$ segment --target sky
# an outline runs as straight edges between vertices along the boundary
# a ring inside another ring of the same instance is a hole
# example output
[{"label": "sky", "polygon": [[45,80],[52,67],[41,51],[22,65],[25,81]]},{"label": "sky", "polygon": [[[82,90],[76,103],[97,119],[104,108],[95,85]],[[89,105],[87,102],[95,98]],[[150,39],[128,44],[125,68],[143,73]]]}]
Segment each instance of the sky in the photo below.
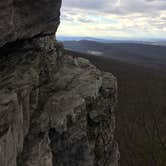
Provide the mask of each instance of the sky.
[{"label": "sky", "polygon": [[62,0],[61,17],[61,23],[57,33],[58,35],[69,36],[78,36],[110,38],[155,38],[166,38],[166,0]]}]

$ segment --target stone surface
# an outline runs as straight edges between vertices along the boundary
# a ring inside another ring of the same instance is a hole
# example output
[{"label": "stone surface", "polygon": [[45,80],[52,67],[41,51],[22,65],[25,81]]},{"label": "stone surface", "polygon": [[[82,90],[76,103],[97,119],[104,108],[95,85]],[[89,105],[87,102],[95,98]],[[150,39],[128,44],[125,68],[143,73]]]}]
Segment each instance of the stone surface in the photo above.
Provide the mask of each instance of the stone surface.
[{"label": "stone surface", "polygon": [[53,37],[41,37],[19,43],[15,43],[7,53],[5,48],[1,49],[0,64],[0,165],[7,166],[118,166],[119,153],[117,144],[114,139],[115,121],[114,110],[117,98],[117,84],[116,79],[112,74],[101,72],[87,60],[80,58],[75,58],[71,56],[63,54],[63,45],[54,41]]},{"label": "stone surface", "polygon": [[38,1],[32,0],[1,0],[0,3],[0,47],[6,43],[14,41],[20,39],[30,38],[34,36],[39,35],[53,34],[55,33],[60,21],[59,18],[60,12],[61,0],[36,0]]},{"label": "stone surface", "polygon": [[61,0],[1,0],[0,3],[0,95],[0,166],[117,166],[119,158],[118,146],[114,138],[115,122],[114,110],[117,99],[117,84],[116,79],[112,74],[101,72],[87,60],[80,58],[75,58],[69,55],[64,55],[62,43],[55,42],[54,35],[59,23]]}]

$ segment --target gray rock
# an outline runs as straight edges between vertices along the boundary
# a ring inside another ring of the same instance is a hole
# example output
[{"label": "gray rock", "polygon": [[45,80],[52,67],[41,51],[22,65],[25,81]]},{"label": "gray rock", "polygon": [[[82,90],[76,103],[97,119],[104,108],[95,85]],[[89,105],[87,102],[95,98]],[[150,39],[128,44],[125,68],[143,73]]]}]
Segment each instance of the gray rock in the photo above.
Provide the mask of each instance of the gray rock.
[{"label": "gray rock", "polygon": [[[23,43],[21,51],[17,50],[11,52],[5,59],[2,55],[0,67],[4,69],[0,72],[0,125],[0,165],[7,166],[53,166],[117,166],[119,155],[118,146],[114,139],[115,122],[114,109],[117,99],[117,83],[116,79],[112,74],[101,72],[87,60],[80,58],[74,58],[68,55],[63,55],[63,48],[62,44],[53,42],[53,37],[44,37],[42,38],[36,38],[31,41]],[[27,47],[32,49],[24,51]]]},{"label": "gray rock", "polygon": [[61,0],[36,0],[38,1],[30,0],[1,0],[0,3],[0,47],[6,43],[14,41],[20,39],[24,39],[33,37],[39,35],[53,34],[55,33],[60,21],[59,18],[60,12]]},{"label": "gray rock", "polygon": [[111,74],[100,71],[87,60],[80,58],[75,58],[68,55],[64,55],[63,44],[54,41],[54,35],[59,23],[59,19],[61,0],[40,0],[36,1],[32,0],[1,0],[0,3],[0,101],[0,166],[117,166],[119,158],[118,146],[114,138],[115,122],[115,117],[114,112],[117,99],[117,82],[115,77]]}]

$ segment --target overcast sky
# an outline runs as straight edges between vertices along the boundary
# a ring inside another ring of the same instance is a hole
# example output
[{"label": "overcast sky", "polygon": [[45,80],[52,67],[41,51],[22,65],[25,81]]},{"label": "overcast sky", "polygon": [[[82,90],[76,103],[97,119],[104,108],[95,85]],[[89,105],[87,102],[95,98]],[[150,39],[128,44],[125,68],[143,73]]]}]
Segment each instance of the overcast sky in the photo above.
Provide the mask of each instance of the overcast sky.
[{"label": "overcast sky", "polygon": [[144,37],[149,38],[166,38],[166,0],[63,0],[61,12],[61,24],[58,31],[58,35],[77,36],[104,37],[119,37],[140,38]]}]

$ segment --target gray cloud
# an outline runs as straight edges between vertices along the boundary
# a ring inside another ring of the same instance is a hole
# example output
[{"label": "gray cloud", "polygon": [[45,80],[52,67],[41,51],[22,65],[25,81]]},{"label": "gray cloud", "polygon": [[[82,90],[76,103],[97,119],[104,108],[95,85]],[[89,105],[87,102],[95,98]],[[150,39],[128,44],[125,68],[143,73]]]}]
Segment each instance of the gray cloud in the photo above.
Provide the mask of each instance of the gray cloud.
[{"label": "gray cloud", "polygon": [[64,0],[63,2],[63,6],[65,7],[78,8],[76,9],[92,10],[98,12],[113,13],[117,14],[121,14],[140,13],[144,13],[151,12],[155,11],[166,10],[166,0]]},{"label": "gray cloud", "polygon": [[141,35],[143,36],[147,35],[152,36],[152,35],[159,36],[165,36],[166,32],[166,0],[63,0],[62,11],[62,29],[61,33],[65,32],[66,26],[70,27],[71,32],[67,31],[70,35],[73,32],[79,34],[87,34],[91,33],[94,35],[98,34],[101,35],[106,33],[106,35],[113,35],[111,34],[122,35],[137,36]]}]

